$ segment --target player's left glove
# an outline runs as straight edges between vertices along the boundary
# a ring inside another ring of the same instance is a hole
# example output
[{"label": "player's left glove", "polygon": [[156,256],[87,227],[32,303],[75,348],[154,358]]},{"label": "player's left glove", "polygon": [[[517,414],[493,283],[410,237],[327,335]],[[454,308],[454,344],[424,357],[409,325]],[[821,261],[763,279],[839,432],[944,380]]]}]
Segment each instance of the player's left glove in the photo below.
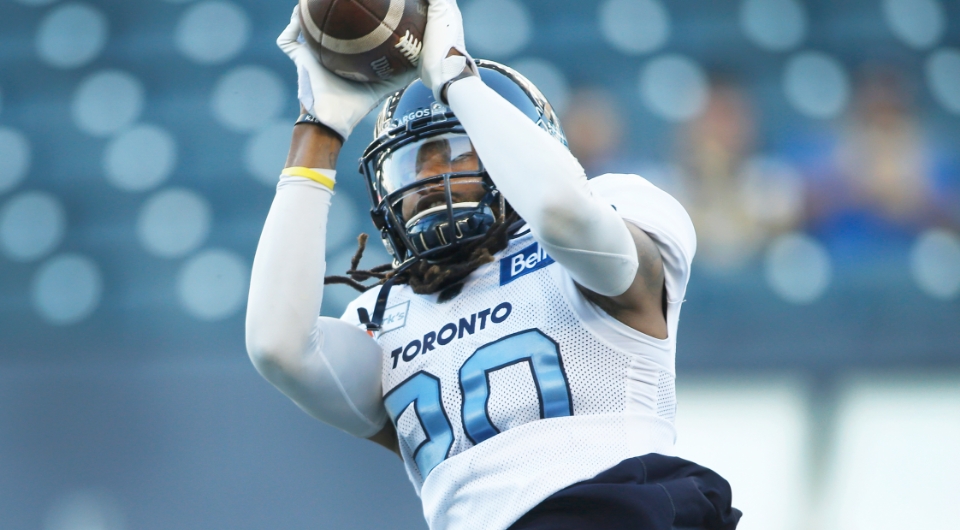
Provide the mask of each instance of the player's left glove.
[{"label": "player's left glove", "polygon": [[[424,84],[432,90],[436,101],[444,101],[443,91],[449,83],[466,75],[479,75],[475,64],[465,48],[462,16],[455,0],[428,0],[429,4],[426,28],[424,34],[421,56],[421,78]],[[455,50],[458,54],[450,55]]]},{"label": "player's left glove", "polygon": [[295,63],[298,73],[298,97],[304,108],[322,123],[335,131],[346,141],[356,125],[382,100],[390,94],[404,87],[416,78],[415,71],[396,76],[388,80],[366,83],[351,81],[338,76],[322,66],[305,43],[300,38],[301,29],[298,4],[294,9],[290,23],[277,39],[277,44]]}]

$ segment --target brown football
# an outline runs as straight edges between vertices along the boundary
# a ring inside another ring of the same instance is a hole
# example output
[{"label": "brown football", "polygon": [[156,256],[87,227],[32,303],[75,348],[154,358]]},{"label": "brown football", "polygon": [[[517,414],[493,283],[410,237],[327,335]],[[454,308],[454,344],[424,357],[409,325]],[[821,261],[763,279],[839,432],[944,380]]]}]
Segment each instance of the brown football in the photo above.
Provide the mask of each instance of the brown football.
[{"label": "brown football", "polygon": [[299,0],[302,36],[324,67],[344,78],[364,82],[388,79],[403,72],[418,68],[423,35],[426,24],[427,4],[425,0]]}]

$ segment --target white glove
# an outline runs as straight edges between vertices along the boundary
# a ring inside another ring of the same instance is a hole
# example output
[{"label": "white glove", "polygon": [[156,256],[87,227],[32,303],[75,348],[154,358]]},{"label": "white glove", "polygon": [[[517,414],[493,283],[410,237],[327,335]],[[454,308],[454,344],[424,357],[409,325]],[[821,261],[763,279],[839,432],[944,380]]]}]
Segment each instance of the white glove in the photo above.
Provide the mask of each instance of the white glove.
[{"label": "white glove", "polygon": [[[429,6],[421,56],[421,78],[424,84],[432,90],[436,101],[443,101],[441,92],[449,82],[461,75],[467,69],[475,75],[479,75],[475,64],[465,49],[462,16],[455,0],[428,0]],[[463,55],[448,56],[453,49]]]},{"label": "white glove", "polygon": [[323,67],[313,54],[306,43],[300,40],[300,29],[299,4],[294,8],[290,23],[277,39],[277,43],[281,50],[293,60],[298,69],[298,99],[305,109],[322,123],[336,132],[346,141],[357,124],[387,96],[401,89],[415,79],[417,74],[415,70],[397,75],[389,80],[366,83],[351,81],[340,77]]}]

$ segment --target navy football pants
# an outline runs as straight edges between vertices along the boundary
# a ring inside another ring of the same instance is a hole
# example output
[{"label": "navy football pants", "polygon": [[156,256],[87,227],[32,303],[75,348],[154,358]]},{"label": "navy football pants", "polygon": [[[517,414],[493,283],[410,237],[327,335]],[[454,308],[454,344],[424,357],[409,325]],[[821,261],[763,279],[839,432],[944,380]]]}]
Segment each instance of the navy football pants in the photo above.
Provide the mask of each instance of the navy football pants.
[{"label": "navy football pants", "polygon": [[629,459],[589,480],[572,485],[550,496],[518,520],[509,530],[735,530],[742,513],[731,506],[731,489],[727,481],[711,470],[682,459],[654,454]]}]

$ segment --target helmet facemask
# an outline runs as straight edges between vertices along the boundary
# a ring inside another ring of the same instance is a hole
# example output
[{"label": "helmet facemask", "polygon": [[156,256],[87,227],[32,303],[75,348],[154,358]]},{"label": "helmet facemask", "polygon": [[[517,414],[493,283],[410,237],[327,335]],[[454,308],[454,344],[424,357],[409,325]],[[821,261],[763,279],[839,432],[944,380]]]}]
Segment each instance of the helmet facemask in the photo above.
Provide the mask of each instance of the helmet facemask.
[{"label": "helmet facemask", "polygon": [[376,195],[373,217],[397,265],[420,259],[435,262],[448,258],[465,245],[484,237],[493,225],[504,220],[505,205],[502,197],[490,179],[466,134],[457,126],[453,128],[433,128],[408,141],[384,144],[380,150],[364,158],[374,166],[366,171],[371,189]]}]

